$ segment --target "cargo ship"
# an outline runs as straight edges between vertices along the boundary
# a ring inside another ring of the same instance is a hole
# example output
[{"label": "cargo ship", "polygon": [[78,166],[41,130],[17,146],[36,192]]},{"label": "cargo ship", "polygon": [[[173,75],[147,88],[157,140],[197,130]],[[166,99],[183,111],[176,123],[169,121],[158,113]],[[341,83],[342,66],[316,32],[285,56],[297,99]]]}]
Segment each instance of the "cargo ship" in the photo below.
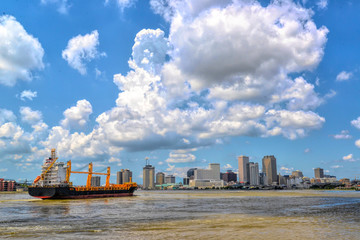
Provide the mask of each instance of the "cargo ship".
[{"label": "cargo ship", "polygon": [[[36,177],[32,185],[28,189],[29,195],[42,199],[74,199],[97,198],[132,196],[134,192],[137,188],[137,184],[131,181],[121,184],[109,184],[110,176],[110,167],[107,168],[107,173],[99,173],[93,172],[93,166],[91,162],[87,172],[73,171],[71,169],[71,160],[69,160],[65,166],[65,162],[57,162],[56,149],[51,149],[51,156],[46,160],[42,166],[42,172],[40,176]],[[88,174],[86,186],[73,186],[72,182],[70,182],[70,175],[73,173]],[[91,179],[92,175],[106,175],[106,181],[105,186],[91,186]]]}]

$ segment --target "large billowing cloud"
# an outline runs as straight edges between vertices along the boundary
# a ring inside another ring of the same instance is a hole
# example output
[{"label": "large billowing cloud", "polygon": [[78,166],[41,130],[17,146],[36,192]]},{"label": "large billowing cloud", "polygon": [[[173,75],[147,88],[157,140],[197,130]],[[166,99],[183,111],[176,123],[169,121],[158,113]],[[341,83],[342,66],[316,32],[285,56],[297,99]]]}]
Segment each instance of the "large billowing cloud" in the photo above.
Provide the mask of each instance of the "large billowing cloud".
[{"label": "large billowing cloud", "polygon": [[241,2],[230,4],[223,8],[217,7],[207,9],[195,14],[187,14],[193,10],[194,1],[187,1],[187,5],[179,2],[177,14],[173,17],[169,39],[175,50],[172,52],[173,64],[183,73],[183,78],[189,82],[194,90],[209,88],[211,97],[229,100],[246,100],[265,101],[283,92],[286,87],[297,84],[287,77],[288,73],[300,72],[306,70],[311,70],[315,68],[322,58],[324,45],[327,39],[326,35],[328,31],[325,27],[317,28],[311,18],[312,12],[288,1],[280,3],[275,2],[265,7],[256,2]]},{"label": "large billowing cloud", "polygon": [[164,38],[164,32],[159,29],[154,30],[150,29],[143,29],[137,34],[135,38],[135,42],[132,49],[132,58],[136,65],[146,70],[154,73],[158,73],[162,66],[165,61],[166,54],[168,50],[168,42],[166,38]]},{"label": "large billowing cloud", "polygon": [[106,55],[104,53],[100,53],[97,48],[99,44],[99,35],[97,30],[95,30],[89,34],[83,35],[85,36],[79,35],[69,40],[68,44],[65,50],[63,50],[62,55],[63,59],[66,60],[71,67],[79,71],[82,75],[86,75],[86,62],[89,62],[97,57]]},{"label": "large billowing cloud", "polygon": [[44,54],[44,50],[38,40],[26,32],[22,25],[13,17],[8,15],[0,16],[0,84],[8,86],[14,86],[18,80],[31,81],[33,77],[32,72],[34,70],[41,70],[44,66],[42,59]]},{"label": "large billowing cloud", "polygon": [[[190,152],[197,147],[214,144],[219,139],[230,136],[248,136],[267,137],[280,135],[292,139],[306,136],[309,131],[320,128],[326,120],[316,113],[315,109],[327,100],[316,92],[315,86],[307,81],[300,73],[313,70],[322,59],[328,30],[324,27],[318,28],[312,20],[313,12],[289,1],[276,1],[264,7],[255,1],[151,1],[153,9],[164,15],[171,24],[168,39],[162,30],[145,29],[136,34],[132,57],[128,62],[131,69],[127,74],[114,74],[114,82],[119,89],[116,105],[96,118],[97,125],[90,133],[70,132],[71,125],[80,127],[86,123],[92,111],[90,103],[85,100],[64,112],[65,117],[60,126],[53,127],[46,141],[41,143],[47,148],[56,147],[70,156],[97,156],[108,160],[110,155],[125,149],[132,151],[164,148],[173,150],[167,163],[179,163],[195,161],[196,157]],[[85,68],[80,57],[73,57],[77,65],[78,71]]]}]

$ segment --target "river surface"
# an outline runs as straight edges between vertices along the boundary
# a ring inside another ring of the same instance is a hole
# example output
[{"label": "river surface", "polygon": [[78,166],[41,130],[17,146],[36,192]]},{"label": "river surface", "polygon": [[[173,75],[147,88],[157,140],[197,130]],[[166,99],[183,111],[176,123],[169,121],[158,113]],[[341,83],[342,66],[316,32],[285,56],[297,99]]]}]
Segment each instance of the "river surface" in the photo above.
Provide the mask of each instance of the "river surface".
[{"label": "river surface", "polygon": [[134,197],[76,200],[40,200],[31,198],[27,193],[8,194],[0,193],[0,239],[134,239],[284,239],[360,239],[360,192],[350,191],[226,191],[218,190],[174,191],[145,191],[137,190]]}]

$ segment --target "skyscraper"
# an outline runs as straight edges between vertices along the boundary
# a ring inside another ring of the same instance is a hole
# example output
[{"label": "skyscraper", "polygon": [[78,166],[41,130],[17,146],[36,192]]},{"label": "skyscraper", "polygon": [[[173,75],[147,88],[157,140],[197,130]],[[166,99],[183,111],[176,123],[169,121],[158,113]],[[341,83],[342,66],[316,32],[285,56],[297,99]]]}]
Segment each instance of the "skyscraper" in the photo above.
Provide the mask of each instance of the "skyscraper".
[{"label": "skyscraper", "polygon": [[250,185],[255,186],[260,184],[259,179],[259,172],[258,163],[255,163],[251,162],[248,164],[249,168],[249,181]]},{"label": "skyscraper", "polygon": [[122,174],[122,179],[123,183],[130,182],[130,178],[132,178],[132,173],[129,169],[125,169]]},{"label": "skyscraper", "polygon": [[161,172],[158,172],[156,175],[156,183],[157,185],[161,185],[165,183],[165,174]]},{"label": "skyscraper", "polygon": [[315,178],[324,178],[324,173],[322,168],[318,168],[314,169]]},{"label": "skyscraper", "polygon": [[91,179],[91,186],[94,187],[99,187],[100,185],[100,176],[92,176]]},{"label": "skyscraper", "polygon": [[122,184],[128,182],[130,182],[130,178],[132,178],[132,172],[128,169],[121,169],[121,171],[117,172],[117,184]]},{"label": "skyscraper", "polygon": [[239,182],[242,183],[247,183],[249,182],[248,175],[248,169],[249,157],[245,156],[239,156],[238,158],[239,178]]},{"label": "skyscraper", "polygon": [[122,176],[123,172],[123,169],[120,170],[122,171],[118,171],[117,174],[117,184],[123,184],[123,180]]},{"label": "skyscraper", "polygon": [[267,178],[267,182],[269,185],[276,184],[277,184],[277,175],[276,158],[272,155],[268,156],[264,156],[262,160],[262,172],[265,173],[265,177]]},{"label": "skyscraper", "polygon": [[154,183],[155,177],[155,167],[149,164],[147,164],[143,169],[143,189],[154,189],[155,185]]},{"label": "skyscraper", "polygon": [[233,172],[231,171],[233,170],[227,170],[227,172],[223,174],[222,179],[223,180],[226,182],[236,182],[237,180],[237,174]]},{"label": "skyscraper", "polygon": [[171,175],[167,175],[165,178],[165,183],[170,184],[175,183],[175,176]]},{"label": "skyscraper", "polygon": [[189,185],[189,181],[190,181],[189,177],[185,177],[184,179],[183,177],[183,185]]}]

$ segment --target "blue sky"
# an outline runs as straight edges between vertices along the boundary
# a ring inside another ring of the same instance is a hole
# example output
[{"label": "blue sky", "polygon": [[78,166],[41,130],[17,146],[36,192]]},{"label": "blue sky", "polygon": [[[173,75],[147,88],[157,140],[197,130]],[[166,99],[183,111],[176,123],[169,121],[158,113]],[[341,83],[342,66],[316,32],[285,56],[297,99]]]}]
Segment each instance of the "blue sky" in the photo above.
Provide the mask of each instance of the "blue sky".
[{"label": "blue sky", "polygon": [[[220,163],[223,171],[230,169],[237,171],[237,155],[248,155],[252,161],[260,163],[263,155],[275,155],[279,172],[284,175],[300,169],[307,177],[313,177],[313,168],[322,167],[329,174],[339,178],[359,176],[360,120],[359,97],[360,5],[358,1],[245,1],[240,0],[202,1],[153,0],[149,1],[117,0],[80,1],[64,0],[15,1],[5,0],[0,3],[1,16],[0,21],[0,177],[15,179],[34,179],[39,173],[43,159],[49,155],[51,148],[56,148],[61,161],[72,160],[75,170],[93,161],[96,171],[111,165],[113,174],[122,168],[128,168],[133,171],[135,181],[141,183],[145,156],[157,170],[176,175],[178,182],[190,167],[207,167],[208,163]],[[73,181],[78,184],[84,183],[83,176],[72,175]]]}]

